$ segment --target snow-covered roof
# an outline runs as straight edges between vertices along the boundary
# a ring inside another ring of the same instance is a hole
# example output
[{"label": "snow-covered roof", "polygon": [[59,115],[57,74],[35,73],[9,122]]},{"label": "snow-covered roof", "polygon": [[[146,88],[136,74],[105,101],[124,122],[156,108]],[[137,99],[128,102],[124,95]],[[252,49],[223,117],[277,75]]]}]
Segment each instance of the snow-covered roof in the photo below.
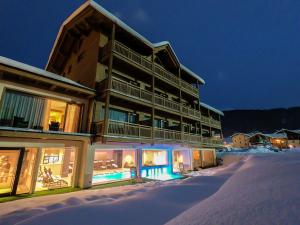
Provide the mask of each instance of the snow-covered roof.
[{"label": "snow-covered roof", "polygon": [[285,133],[272,133],[270,134],[262,134],[264,135],[271,138],[287,138],[287,134]]},{"label": "snow-covered roof", "polygon": [[292,130],[286,129],[282,129],[275,132],[278,133],[282,133],[286,131],[298,134],[300,134],[300,130]]},{"label": "snow-covered roof", "polygon": [[185,71],[191,75],[196,79],[199,80],[202,84],[206,84],[205,83],[204,79],[203,79],[198,75],[182,64],[180,64],[181,69],[185,70]]},{"label": "snow-covered roof", "polygon": [[178,63],[180,62],[179,59],[176,54],[171,44],[169,43],[171,42],[165,41],[161,41],[163,42],[154,43],[152,44],[153,48],[157,48],[159,47],[168,45],[173,53]]},{"label": "snow-covered roof", "polygon": [[80,84],[74,81],[64,77],[50,72],[39,68],[28,65],[2,56],[0,56],[0,64],[15,68],[32,73],[36,75],[58,81],[74,86],[89,90],[94,92],[96,90],[91,89]]},{"label": "snow-covered roof", "polygon": [[[149,41],[149,40],[129,26],[117,17],[111,13],[94,1],[90,0],[91,1],[87,1],[76,10],[65,20],[61,26],[53,47],[49,56],[46,68],[47,67],[49,63],[56,45],[65,25],[67,24],[89,6],[93,7],[96,10],[114,23],[128,32],[134,36],[139,39],[147,45],[152,48],[155,48],[159,46],[165,45],[169,45],[173,52],[178,62],[180,62],[173,49],[171,45],[168,41],[164,41],[157,43],[153,43]],[[192,71],[181,64],[181,68],[198,80],[202,83],[205,84],[204,80]]]},{"label": "snow-covered roof", "polygon": [[224,113],[221,111],[213,107],[202,102],[200,102],[200,105],[214,112],[216,112],[216,113],[221,115],[224,116]]}]

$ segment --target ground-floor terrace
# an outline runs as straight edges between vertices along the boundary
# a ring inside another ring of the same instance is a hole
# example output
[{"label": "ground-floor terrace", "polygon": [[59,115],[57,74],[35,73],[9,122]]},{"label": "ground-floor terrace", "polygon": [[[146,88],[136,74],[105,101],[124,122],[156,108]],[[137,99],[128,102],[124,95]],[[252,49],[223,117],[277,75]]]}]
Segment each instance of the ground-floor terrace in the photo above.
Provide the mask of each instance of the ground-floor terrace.
[{"label": "ground-floor terrace", "polygon": [[92,186],[106,183],[139,178],[143,179],[160,180],[169,180],[183,178],[183,175],[189,171],[215,165],[215,150],[177,145],[165,144],[156,144],[152,145],[148,144],[141,145],[124,143],[97,143],[91,144],[89,135],[52,134],[32,133],[17,131],[1,131],[0,140],[0,195],[11,195],[28,193],[68,187],[73,187],[88,188]]}]

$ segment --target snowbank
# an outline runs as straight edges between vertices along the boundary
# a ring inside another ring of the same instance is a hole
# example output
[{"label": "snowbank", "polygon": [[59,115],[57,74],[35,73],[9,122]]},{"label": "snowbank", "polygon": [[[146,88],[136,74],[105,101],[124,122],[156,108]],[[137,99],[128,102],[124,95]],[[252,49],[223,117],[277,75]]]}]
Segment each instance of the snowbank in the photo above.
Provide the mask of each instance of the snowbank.
[{"label": "snowbank", "polygon": [[167,225],[207,225],[216,224],[220,225],[224,224],[237,225],[261,225],[270,224],[274,225],[289,224],[299,224],[300,220],[300,181],[299,177],[300,165],[300,156],[299,152],[289,152],[291,153],[281,154],[263,155],[252,157],[241,167],[237,170],[235,174],[223,185],[219,191],[207,199],[200,202],[180,215],[168,222]]}]

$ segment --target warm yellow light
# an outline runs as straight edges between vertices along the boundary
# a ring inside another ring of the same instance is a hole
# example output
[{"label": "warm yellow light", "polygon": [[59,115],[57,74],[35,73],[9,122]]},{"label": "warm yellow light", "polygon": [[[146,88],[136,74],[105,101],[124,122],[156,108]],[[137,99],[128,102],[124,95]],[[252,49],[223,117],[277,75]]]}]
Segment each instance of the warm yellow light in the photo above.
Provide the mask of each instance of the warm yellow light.
[{"label": "warm yellow light", "polygon": [[133,163],[133,157],[130,155],[126,155],[124,159],[125,163]]},{"label": "warm yellow light", "polygon": [[181,163],[183,163],[183,156],[181,154],[178,158],[178,162]]}]

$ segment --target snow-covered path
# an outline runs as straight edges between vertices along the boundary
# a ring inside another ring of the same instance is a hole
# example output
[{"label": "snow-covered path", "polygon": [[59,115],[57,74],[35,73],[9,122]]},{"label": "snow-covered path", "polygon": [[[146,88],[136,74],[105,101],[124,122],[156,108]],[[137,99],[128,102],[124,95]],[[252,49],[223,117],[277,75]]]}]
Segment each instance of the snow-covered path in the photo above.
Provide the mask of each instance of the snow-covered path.
[{"label": "snow-covered path", "polygon": [[234,155],[224,162],[239,161],[228,166],[209,169],[204,171],[201,176],[179,181],[161,182],[156,182],[102,190],[89,190],[53,196],[46,196],[38,198],[26,199],[0,204],[0,224],[56,225],[70,224],[81,225],[89,224],[110,225],[162,225],[166,223],[173,225],[229,224],[239,224],[244,225],[251,224],[300,224],[300,181],[299,177],[300,167],[300,152],[293,152],[289,153],[256,155]]}]

